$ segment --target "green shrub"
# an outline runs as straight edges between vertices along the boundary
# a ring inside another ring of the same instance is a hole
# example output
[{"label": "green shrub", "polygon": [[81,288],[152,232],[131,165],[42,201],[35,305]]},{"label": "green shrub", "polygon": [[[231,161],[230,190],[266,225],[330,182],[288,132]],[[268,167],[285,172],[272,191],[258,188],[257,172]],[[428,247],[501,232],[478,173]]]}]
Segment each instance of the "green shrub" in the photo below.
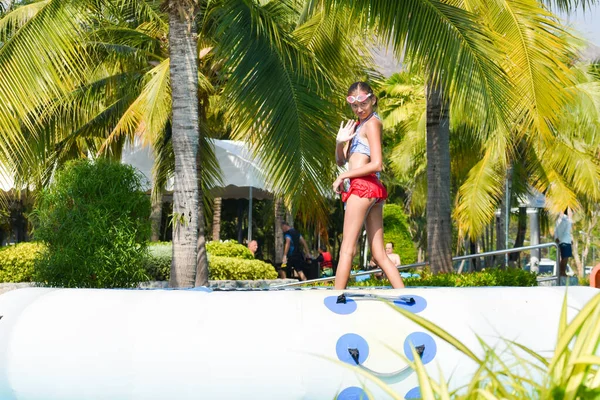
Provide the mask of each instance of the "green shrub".
[{"label": "green shrub", "polygon": [[411,235],[407,218],[401,206],[396,204],[385,204],[383,211],[384,231],[384,243],[393,242],[395,252],[400,255],[401,261],[403,265],[415,263],[417,258],[417,254]]},{"label": "green shrub", "polygon": [[69,163],[58,172],[52,185],[41,193],[33,212],[34,237],[47,245],[48,250],[35,266],[34,279],[43,285],[65,287],[90,287],[94,288],[117,287],[134,287],[140,282],[148,279],[143,267],[147,252],[147,239],[150,234],[150,200],[142,190],[140,179],[133,167],[103,160],[92,162],[85,160],[78,160]]},{"label": "green shrub", "polygon": [[[215,242],[211,241],[206,244],[208,254],[209,270],[209,279],[214,280],[244,280],[267,279],[277,279],[277,274],[272,265],[259,260],[255,260],[250,251],[244,246],[234,241]],[[172,244],[169,242],[150,244],[148,248],[149,254],[145,262],[145,268],[150,280],[169,280],[172,257]]]},{"label": "green shrub", "polygon": [[260,260],[252,260],[237,258],[215,256],[211,254],[209,258],[209,278],[213,280],[246,280],[273,279],[277,279],[277,273],[273,266]]},{"label": "green shrub", "polygon": [[478,272],[459,274],[454,273],[433,275],[427,272],[423,273],[420,278],[406,278],[404,283],[408,286],[426,286],[449,287],[464,287],[487,286],[514,286],[518,287],[531,286],[537,286],[536,275],[523,270],[510,268],[505,270],[493,268]]},{"label": "green shrub", "polygon": [[[422,276],[418,277],[402,278],[406,287],[417,287],[421,286],[432,287],[470,287],[493,286],[507,286],[520,287],[537,286],[537,282],[536,275],[527,271],[512,268],[507,270],[495,269],[490,269],[479,272],[466,273],[462,274],[453,273],[433,275],[427,270],[416,272]],[[379,280],[373,278],[360,282],[351,282],[350,286],[364,287],[379,286],[391,286],[387,279]],[[323,286],[333,285],[330,282]]]},{"label": "green shrub", "polygon": [[34,272],[34,265],[41,257],[46,248],[42,243],[36,242],[27,242],[0,248],[0,282],[31,282]]},{"label": "green shrub", "polygon": [[206,245],[207,252],[212,256],[227,257],[239,258],[251,260],[254,260],[254,256],[246,246],[240,244],[236,241],[232,240],[225,241],[209,241]]},{"label": "green shrub", "polygon": [[144,264],[149,280],[164,281],[168,281],[170,276],[170,272],[172,260],[172,246],[171,242],[156,242],[154,243],[150,243],[148,247],[148,256]]}]

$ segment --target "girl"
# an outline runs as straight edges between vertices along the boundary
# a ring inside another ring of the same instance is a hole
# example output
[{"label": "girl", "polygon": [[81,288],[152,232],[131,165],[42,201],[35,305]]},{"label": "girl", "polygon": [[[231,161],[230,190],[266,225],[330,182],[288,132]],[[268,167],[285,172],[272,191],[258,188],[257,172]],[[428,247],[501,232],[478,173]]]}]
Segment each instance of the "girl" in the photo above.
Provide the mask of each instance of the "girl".
[{"label": "girl", "polygon": [[[342,123],[336,139],[336,161],[339,167],[349,163],[349,170],[340,174],[333,184],[334,192],[342,194],[342,199],[346,204],[343,231],[343,235],[335,281],[335,289],[345,289],[349,278],[352,260],[356,249],[356,244],[364,222],[365,223],[370,246],[374,260],[383,270],[394,288],[403,288],[404,284],[397,269],[384,251],[382,210],[384,201],[387,197],[387,192],[379,179],[379,173],[382,169],[382,124],[378,115],[374,110],[377,100],[370,86],[364,82],[356,82],[350,86],[346,100],[359,120]],[[343,190],[344,180],[350,178],[350,185],[347,191]]]}]

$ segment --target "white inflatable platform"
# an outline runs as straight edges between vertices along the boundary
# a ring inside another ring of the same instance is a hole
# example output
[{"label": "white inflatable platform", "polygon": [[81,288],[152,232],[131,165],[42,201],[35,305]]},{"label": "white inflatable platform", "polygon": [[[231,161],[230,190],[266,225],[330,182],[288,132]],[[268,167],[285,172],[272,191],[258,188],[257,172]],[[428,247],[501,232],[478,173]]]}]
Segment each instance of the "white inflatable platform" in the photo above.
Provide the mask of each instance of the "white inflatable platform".
[{"label": "white inflatable platform", "polygon": [[104,399],[116,400],[215,399],[360,399],[366,388],[377,400],[389,398],[381,389],[357,372],[358,368],[371,371],[402,397],[419,397],[418,379],[399,354],[412,359],[411,344],[416,348],[430,373],[437,378],[439,365],[454,387],[467,383],[475,365],[449,345],[408,320],[387,304],[372,298],[373,294],[392,299],[396,305],[433,321],[469,346],[477,354],[481,354],[476,334],[493,346],[502,338],[514,340],[544,354],[551,355],[555,344],[560,310],[567,289],[569,320],[600,290],[583,287],[539,287],[535,288],[409,288],[401,290],[346,290],[345,303],[337,301],[341,291],[323,289],[263,291],[157,290],[102,290],[33,288],[16,290],[0,296],[0,400],[71,400]]}]

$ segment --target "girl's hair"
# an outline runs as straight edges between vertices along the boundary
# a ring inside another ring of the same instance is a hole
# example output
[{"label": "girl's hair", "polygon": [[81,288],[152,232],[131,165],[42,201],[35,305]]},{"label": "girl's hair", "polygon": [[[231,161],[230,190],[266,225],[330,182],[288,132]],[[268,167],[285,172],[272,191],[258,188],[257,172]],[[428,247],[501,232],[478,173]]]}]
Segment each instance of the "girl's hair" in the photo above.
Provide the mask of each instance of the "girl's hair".
[{"label": "girl's hair", "polygon": [[348,95],[350,95],[356,91],[361,90],[367,93],[371,93],[373,95],[371,96],[375,101],[373,104],[373,106],[376,110],[378,103],[378,99],[375,95],[373,91],[373,90],[368,83],[361,81],[357,81],[350,86],[348,90]]},{"label": "girl's hair", "polygon": [[354,83],[349,87],[348,91],[348,95],[350,95],[357,90],[361,90],[366,92],[367,93],[373,93],[373,91],[369,84],[365,82],[359,81]]}]

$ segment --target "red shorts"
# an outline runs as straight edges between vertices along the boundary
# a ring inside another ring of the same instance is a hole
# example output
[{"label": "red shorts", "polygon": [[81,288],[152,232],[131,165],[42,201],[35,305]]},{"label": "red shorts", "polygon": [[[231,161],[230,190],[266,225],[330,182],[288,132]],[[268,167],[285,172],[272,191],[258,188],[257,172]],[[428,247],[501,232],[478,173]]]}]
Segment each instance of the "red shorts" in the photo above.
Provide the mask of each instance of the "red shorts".
[{"label": "red shorts", "polygon": [[384,201],[388,196],[387,190],[374,173],[366,176],[350,179],[350,186],[347,192],[341,192],[341,198],[343,202],[346,202],[350,195],[353,194],[363,198],[378,198],[377,202]]}]

